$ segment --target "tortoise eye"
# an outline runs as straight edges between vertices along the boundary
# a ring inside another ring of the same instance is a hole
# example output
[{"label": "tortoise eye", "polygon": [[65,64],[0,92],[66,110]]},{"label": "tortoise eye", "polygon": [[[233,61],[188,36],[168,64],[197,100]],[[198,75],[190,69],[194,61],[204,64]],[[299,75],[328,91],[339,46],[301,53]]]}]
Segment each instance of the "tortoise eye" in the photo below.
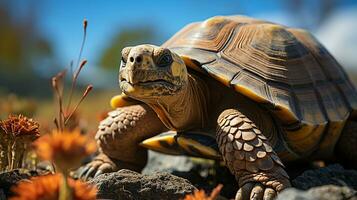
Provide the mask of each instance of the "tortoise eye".
[{"label": "tortoise eye", "polygon": [[126,61],[122,55],[121,60],[123,63],[126,63]]},{"label": "tortoise eye", "polygon": [[122,55],[121,60],[124,64],[125,63],[127,62],[125,61],[123,56]]},{"label": "tortoise eye", "polygon": [[126,62],[122,56],[121,59],[120,68],[122,68],[126,67]]},{"label": "tortoise eye", "polygon": [[173,61],[171,54],[169,51],[164,51],[160,57],[159,58],[157,62],[157,65],[160,67],[165,67],[171,65],[171,64]]},{"label": "tortoise eye", "polygon": [[126,63],[128,58],[128,56],[132,47],[126,47],[122,50],[121,55],[122,55],[121,60],[123,63]]}]

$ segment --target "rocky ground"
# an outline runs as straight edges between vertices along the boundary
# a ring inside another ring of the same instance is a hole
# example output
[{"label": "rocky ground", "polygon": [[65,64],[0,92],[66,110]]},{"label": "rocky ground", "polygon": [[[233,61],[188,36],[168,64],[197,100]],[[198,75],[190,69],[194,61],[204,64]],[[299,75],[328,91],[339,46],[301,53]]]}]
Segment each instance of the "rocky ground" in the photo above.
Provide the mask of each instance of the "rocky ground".
[{"label": "rocky ground", "polygon": [[[328,165],[327,167],[319,168],[302,164],[300,165],[289,166],[289,170],[288,172],[292,180],[293,188],[285,190],[279,197],[280,200],[301,200],[324,199],[328,200],[349,199],[357,199],[357,171],[344,169],[341,165],[337,164]],[[202,160],[189,158],[184,156],[169,156],[156,153],[150,151],[149,164],[144,170],[143,173],[149,174],[158,171],[164,171],[188,179],[196,188],[203,188],[208,191],[212,190],[216,185],[220,183],[224,185],[221,194],[228,198],[233,198],[238,187],[236,182],[230,173],[227,168],[216,163],[210,162],[202,162]]]},{"label": "rocky ground", "polygon": [[0,176],[0,200],[5,200],[6,198],[7,197],[11,195],[10,188],[14,185],[19,181],[28,179],[32,176],[37,175],[37,173],[33,171],[14,170],[13,171],[1,173]]},{"label": "rocky ground", "polygon": [[156,172],[150,175],[144,175],[128,170],[121,170],[114,173],[104,174],[90,181],[91,184],[96,184],[99,191],[97,197],[100,199],[107,199],[130,200],[136,199],[159,200],[168,200],[184,198],[185,194],[189,194],[193,192],[196,188],[187,180],[183,178],[178,177],[165,172]]},{"label": "rocky ground", "polygon": [[[237,189],[237,185],[234,179],[226,168],[221,166],[217,163],[211,162],[180,156],[168,156],[150,152],[150,157],[148,165],[141,174],[127,170],[121,170],[114,173],[104,174],[90,181],[92,183],[97,185],[99,191],[98,198],[103,199],[116,199],[120,200],[141,199],[156,199],[167,200],[184,198],[185,194],[191,193],[197,188],[202,188],[208,191],[212,190],[217,184],[222,183],[224,186],[222,190],[220,199],[231,199],[234,195]],[[289,188],[281,193],[278,198],[280,200],[311,200],[315,199],[328,200],[357,200],[357,171],[344,169],[340,164],[334,164],[326,167],[314,169],[309,166],[297,166],[289,171],[292,181],[293,188]],[[18,171],[9,172],[0,174],[0,200],[10,195],[9,191],[9,187],[20,180],[25,179],[35,174],[28,172],[24,173],[17,170]]]}]

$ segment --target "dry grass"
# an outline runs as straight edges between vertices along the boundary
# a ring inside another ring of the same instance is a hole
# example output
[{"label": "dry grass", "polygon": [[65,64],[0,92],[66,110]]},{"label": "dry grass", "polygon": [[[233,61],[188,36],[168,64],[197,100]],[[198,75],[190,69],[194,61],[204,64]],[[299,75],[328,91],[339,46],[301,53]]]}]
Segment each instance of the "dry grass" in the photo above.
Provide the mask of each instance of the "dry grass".
[{"label": "dry grass", "polygon": [[[80,108],[78,109],[76,117],[79,119],[79,123],[80,129],[89,134],[93,134],[97,131],[97,127],[102,115],[108,111],[112,109],[109,104],[111,97],[119,93],[119,90],[97,90],[94,85],[93,91],[86,98],[82,103]],[[36,119],[40,122],[41,126],[41,132],[48,132],[56,127],[55,126],[52,120],[55,116],[56,110],[54,110],[54,102],[49,100],[41,100],[37,102],[39,105],[36,113],[34,117]],[[72,99],[79,99],[82,93],[79,92],[75,92]]]}]

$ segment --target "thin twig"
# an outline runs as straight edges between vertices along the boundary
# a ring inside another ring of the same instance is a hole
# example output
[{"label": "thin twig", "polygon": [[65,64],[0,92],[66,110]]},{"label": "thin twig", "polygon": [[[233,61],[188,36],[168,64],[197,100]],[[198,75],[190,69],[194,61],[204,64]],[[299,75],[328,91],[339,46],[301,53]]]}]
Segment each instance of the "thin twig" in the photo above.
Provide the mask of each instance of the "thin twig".
[{"label": "thin twig", "polygon": [[73,61],[72,59],[69,66],[70,68],[70,77],[73,77]]},{"label": "thin twig", "polygon": [[89,93],[92,89],[93,87],[92,85],[88,85],[86,89],[81,98],[75,107],[71,112],[66,119],[64,123],[65,126],[69,120],[75,112],[81,103]]},{"label": "thin twig", "polygon": [[[64,79],[66,75],[67,71],[67,69],[66,69],[62,71],[57,74],[56,76],[58,83],[58,87],[60,99],[60,111],[61,119],[60,117],[61,123],[63,126],[64,124],[65,115],[64,112],[63,105],[62,100],[63,102],[64,85]],[[62,131],[63,129],[65,127],[62,127]]]},{"label": "thin twig", "polygon": [[[75,91],[73,91],[76,84],[77,78],[81,69],[85,64],[85,63],[83,65],[83,60],[80,65],[80,62],[86,39],[87,31],[88,21],[85,19],[84,18],[83,25],[83,36],[81,46],[77,60],[76,66],[78,67],[77,71],[75,75],[72,75],[72,82],[71,87],[70,94],[67,107],[67,111],[69,111],[72,99],[73,93]],[[88,61],[84,61],[86,62]]]},{"label": "thin twig", "polygon": [[63,131],[63,125],[64,125],[63,121],[64,121],[63,117],[63,113],[62,98],[61,91],[60,93],[58,82],[59,84],[58,77],[56,76],[52,78],[52,86],[55,90],[56,95],[57,97],[59,108],[59,127],[60,131]]},{"label": "thin twig", "polygon": [[78,66],[81,59],[82,54],[84,46],[86,39],[87,29],[88,21],[85,19],[84,18],[83,25],[83,36],[80,50],[79,55],[77,61],[77,65],[75,66]]},{"label": "thin twig", "polygon": [[86,65],[87,61],[85,58],[81,63],[79,67],[75,73],[72,78],[72,82],[71,87],[70,94],[67,107],[67,111],[69,111],[73,95],[74,89],[76,85],[78,77],[83,67]]},{"label": "thin twig", "polygon": [[55,123],[58,133],[60,129],[59,127],[59,124],[57,118],[56,119],[55,117],[54,122]]},{"label": "thin twig", "polygon": [[69,66],[70,68],[70,74],[71,80],[72,84],[71,82],[70,96],[68,100],[67,106],[66,109],[66,115],[69,111],[70,103],[72,97],[73,89],[74,89],[73,86],[74,88],[73,83],[74,72],[73,69],[73,61],[72,59]]}]

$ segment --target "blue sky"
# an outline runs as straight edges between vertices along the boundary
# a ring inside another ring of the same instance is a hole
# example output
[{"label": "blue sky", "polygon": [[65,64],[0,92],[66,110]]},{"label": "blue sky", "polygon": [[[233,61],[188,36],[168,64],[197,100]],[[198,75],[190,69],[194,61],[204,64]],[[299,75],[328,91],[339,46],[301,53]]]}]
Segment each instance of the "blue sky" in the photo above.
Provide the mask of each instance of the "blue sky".
[{"label": "blue sky", "polygon": [[83,1],[71,1],[67,0],[61,1],[49,0],[51,1],[43,1],[43,5],[41,5],[39,15],[41,28],[50,39],[54,41],[64,59],[67,60],[72,55],[77,55],[77,53],[82,34],[81,29],[81,25],[83,18],[87,18],[89,22],[86,53],[89,58],[96,59],[101,50],[106,46],[115,33],[122,28],[130,26],[155,26],[161,31],[158,31],[162,38],[162,42],[188,23],[201,20],[216,15],[230,15],[238,13],[242,13],[246,14],[260,12],[259,9],[275,10],[277,6],[270,3],[265,3],[261,6],[255,8],[250,4],[242,4],[242,7],[234,1],[229,0],[211,1],[194,1],[190,0],[174,1],[165,0],[159,1],[97,1],[93,0]]},{"label": "blue sky", "polygon": [[[244,1],[224,0],[209,1],[197,0],[181,0],[177,1],[169,0],[136,1],[104,0],[60,0],[12,0],[15,9],[20,13],[27,10],[31,7],[35,8],[41,32],[53,42],[60,59],[67,61],[76,56],[79,48],[82,35],[81,25],[83,18],[88,19],[89,23],[86,47],[84,54],[89,59],[95,61],[103,48],[108,45],[108,43],[115,33],[122,28],[132,26],[151,25],[157,27],[161,39],[158,43],[162,42],[168,38],[183,26],[193,21],[199,21],[215,15],[226,15],[241,14],[279,20],[286,23],[293,23],[293,20],[284,18],[284,5],[288,1],[280,0],[269,0],[265,1],[259,0]],[[339,4],[346,6],[357,3],[356,1],[346,0]],[[311,1],[308,11],[313,9],[317,1]]]},{"label": "blue sky", "polygon": [[[305,20],[297,19],[298,11],[294,13],[290,10],[286,10],[289,1],[285,0],[212,0],[208,1],[200,0],[150,0],[152,1],[90,0],[11,0],[12,7],[19,16],[24,12],[28,11],[31,7],[35,9],[40,32],[52,42],[59,61],[63,62],[62,65],[68,64],[71,59],[76,59],[77,57],[82,37],[82,22],[85,17],[89,21],[87,42],[83,54],[89,61],[90,65],[95,66],[102,51],[109,44],[110,40],[119,30],[132,26],[154,26],[160,36],[160,38],[157,44],[163,42],[185,25],[194,21],[200,21],[212,16],[219,15],[229,15],[240,14],[267,19],[284,24],[294,26],[308,26],[314,23],[314,15],[318,10],[318,1],[314,0],[303,0],[308,5],[303,9]],[[338,7],[349,7],[357,4],[357,0],[339,0]],[[302,20],[305,24],[300,24]]]}]

